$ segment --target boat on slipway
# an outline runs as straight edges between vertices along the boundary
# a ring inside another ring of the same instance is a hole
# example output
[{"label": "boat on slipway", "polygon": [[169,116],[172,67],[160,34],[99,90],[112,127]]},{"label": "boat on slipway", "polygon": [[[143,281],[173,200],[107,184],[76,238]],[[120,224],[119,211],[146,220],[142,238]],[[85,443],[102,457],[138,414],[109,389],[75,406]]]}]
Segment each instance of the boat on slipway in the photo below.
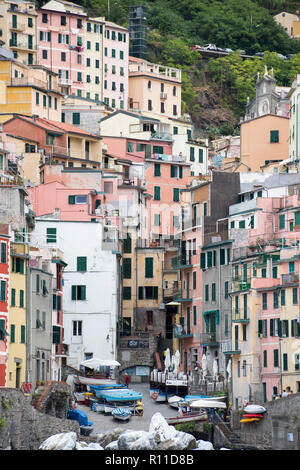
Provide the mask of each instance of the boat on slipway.
[{"label": "boat on slipway", "polygon": [[132,415],[132,411],[128,409],[122,407],[118,407],[118,408],[113,409],[111,413],[113,417],[117,420],[122,421],[126,421],[130,419]]},{"label": "boat on slipway", "polygon": [[204,413],[191,413],[181,416],[170,417],[166,417],[165,419],[169,425],[173,425],[191,422],[207,421],[208,420],[208,416],[206,412],[202,412]]},{"label": "boat on slipway", "polygon": [[99,390],[95,390],[95,394],[100,404],[103,404],[104,410],[104,414],[111,414],[113,410],[119,407],[126,408],[127,410],[134,411],[137,406],[137,402],[142,399],[142,394],[139,393],[131,389],[124,388],[124,389]]}]

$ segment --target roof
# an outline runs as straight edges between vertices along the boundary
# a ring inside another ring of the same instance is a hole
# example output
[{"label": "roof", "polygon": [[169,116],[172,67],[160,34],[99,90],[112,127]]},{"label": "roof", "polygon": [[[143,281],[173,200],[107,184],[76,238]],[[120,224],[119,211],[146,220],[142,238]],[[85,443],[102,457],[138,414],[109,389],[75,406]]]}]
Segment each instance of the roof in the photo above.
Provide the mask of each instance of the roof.
[{"label": "roof", "polygon": [[139,113],[134,113],[122,110],[118,110],[101,119],[100,123],[103,121],[115,116],[115,115],[120,114],[124,114],[135,118],[141,120],[145,120],[149,121],[160,122],[160,120],[158,119],[148,117]]},{"label": "roof", "polygon": [[105,26],[108,27],[116,28],[122,30],[127,31],[125,32],[129,32],[129,30],[128,29],[117,24],[109,21],[105,21]]},{"label": "roof", "polygon": [[32,117],[24,116],[15,116],[10,119],[4,123],[4,125],[9,122],[13,121],[15,119],[21,119],[27,121],[32,124],[36,125],[48,131],[49,131],[61,134],[64,132],[74,133],[92,137],[99,139],[101,139],[100,135],[90,133],[77,127],[73,125],[56,121],[52,121],[44,118],[39,118],[33,119]]}]

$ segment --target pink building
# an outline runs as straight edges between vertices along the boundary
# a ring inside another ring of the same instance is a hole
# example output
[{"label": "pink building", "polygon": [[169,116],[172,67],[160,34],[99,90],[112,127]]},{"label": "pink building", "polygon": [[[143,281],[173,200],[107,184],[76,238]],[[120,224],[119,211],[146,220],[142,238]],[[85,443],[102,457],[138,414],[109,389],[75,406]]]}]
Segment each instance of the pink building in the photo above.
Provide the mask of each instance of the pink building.
[{"label": "pink building", "polygon": [[103,42],[104,52],[104,83],[104,102],[113,108],[122,109],[127,109],[128,95],[128,68],[129,46],[129,32],[127,29],[106,20],[105,25],[105,34]]},{"label": "pink building", "polygon": [[50,1],[37,11],[38,16],[37,23],[38,63],[47,67],[59,75],[59,83],[63,88],[64,94],[74,94],[78,96],[84,96],[85,66],[85,31],[86,15],[82,7],[66,2]]}]

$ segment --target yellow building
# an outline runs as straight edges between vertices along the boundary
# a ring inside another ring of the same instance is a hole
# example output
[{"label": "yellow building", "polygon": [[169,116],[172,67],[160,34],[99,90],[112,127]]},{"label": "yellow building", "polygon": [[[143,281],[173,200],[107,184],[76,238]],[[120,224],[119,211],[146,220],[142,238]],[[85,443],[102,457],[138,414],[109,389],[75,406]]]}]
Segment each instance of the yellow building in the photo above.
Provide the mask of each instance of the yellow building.
[{"label": "yellow building", "polygon": [[101,17],[97,18],[89,18],[86,23],[86,33],[85,31],[86,48],[85,55],[86,59],[85,68],[86,72],[85,95],[88,98],[103,101],[103,42],[105,23],[104,18]]},{"label": "yellow building", "polygon": [[27,328],[28,324],[26,304],[27,300],[26,290],[27,278],[27,272],[28,246],[24,243],[11,242],[10,258],[10,287],[9,310],[9,330],[8,361],[7,387],[18,388],[26,381],[27,377],[27,337],[28,333]]},{"label": "yellow building", "polygon": [[174,68],[151,63],[143,59],[133,57],[129,57],[129,89],[128,108],[132,110],[137,110],[153,114],[153,117],[157,117],[157,115],[167,116],[171,118],[181,117],[181,70]]},{"label": "yellow building", "polygon": [[[0,62],[0,114],[7,113],[5,114],[15,113],[29,115],[38,115],[39,117],[57,121],[61,121],[61,106],[62,96],[58,82],[58,75],[46,68],[38,65],[30,66],[25,65],[14,59],[2,59]],[[0,121],[3,122],[8,118],[6,114],[4,118],[0,115]]]},{"label": "yellow building", "polygon": [[2,36],[1,38],[5,43],[4,47],[12,51],[16,60],[17,59],[24,64],[37,64],[37,59],[36,24],[37,18],[37,14],[35,8],[35,3],[30,1],[23,1],[17,0],[13,2],[2,0],[0,2],[0,28],[2,31]]}]

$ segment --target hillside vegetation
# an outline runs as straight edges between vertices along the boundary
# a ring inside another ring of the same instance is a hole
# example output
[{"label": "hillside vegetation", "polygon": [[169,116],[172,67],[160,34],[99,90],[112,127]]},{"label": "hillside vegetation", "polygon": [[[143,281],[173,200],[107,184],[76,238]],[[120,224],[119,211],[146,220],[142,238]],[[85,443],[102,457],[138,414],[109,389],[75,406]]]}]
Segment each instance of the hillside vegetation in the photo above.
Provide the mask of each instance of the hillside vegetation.
[{"label": "hillside vegetation", "polygon": [[[129,5],[141,4],[148,6],[148,60],[181,68],[183,79],[183,111],[191,114],[197,126],[203,132],[232,132],[239,120],[240,116],[244,114],[247,97],[254,97],[257,72],[263,73],[266,65],[269,71],[272,66],[278,85],[289,86],[294,76],[300,72],[300,40],[291,40],[283,28],[274,21],[273,14],[282,10],[294,12],[300,5],[284,0],[143,0],[134,3],[130,0],[78,0],[86,9],[91,16],[104,16],[110,20],[127,27],[129,23]],[[234,52],[223,58],[204,60],[198,53],[189,49],[191,45],[201,45],[211,42],[219,47],[232,49]],[[258,52],[265,52],[263,59],[243,60],[236,50],[244,49],[250,56]],[[293,54],[292,58],[288,60],[278,57],[277,52],[284,55]]]}]

